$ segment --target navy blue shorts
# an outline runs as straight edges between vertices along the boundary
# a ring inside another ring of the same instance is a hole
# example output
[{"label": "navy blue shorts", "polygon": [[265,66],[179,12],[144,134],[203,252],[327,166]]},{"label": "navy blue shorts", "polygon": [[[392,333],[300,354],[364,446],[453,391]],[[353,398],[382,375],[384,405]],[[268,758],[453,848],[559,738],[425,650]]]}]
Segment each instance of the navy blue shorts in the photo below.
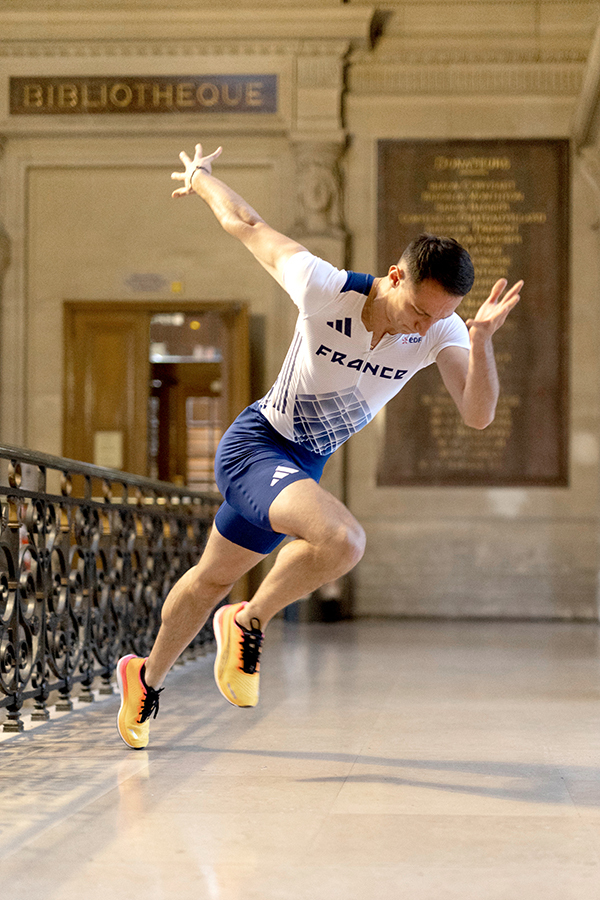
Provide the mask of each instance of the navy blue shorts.
[{"label": "navy blue shorts", "polygon": [[215,474],[218,487],[225,501],[217,512],[214,525],[223,537],[245,548],[261,554],[269,554],[286,536],[271,529],[269,517],[270,505],[283,488],[295,481],[311,478],[318,482],[328,457],[316,453],[286,439],[274,429],[260,411],[256,401],[241,413],[223,435],[217,450],[215,461]]}]

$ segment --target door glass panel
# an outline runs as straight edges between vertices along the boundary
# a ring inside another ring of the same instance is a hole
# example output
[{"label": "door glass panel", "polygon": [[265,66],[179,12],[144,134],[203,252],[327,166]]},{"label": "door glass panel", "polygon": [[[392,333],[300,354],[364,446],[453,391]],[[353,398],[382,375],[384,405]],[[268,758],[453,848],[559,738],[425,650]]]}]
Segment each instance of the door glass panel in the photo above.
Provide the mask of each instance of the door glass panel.
[{"label": "door glass panel", "polygon": [[183,362],[221,362],[223,358],[224,329],[221,314],[209,312],[193,314],[176,312],[156,314],[152,317],[150,327],[150,360],[154,363]]},{"label": "door glass panel", "polygon": [[216,491],[217,487],[214,478],[214,460],[217,446],[222,434],[221,401],[219,397],[186,397],[187,448],[187,486],[196,490],[207,490]]},{"label": "door glass panel", "polygon": [[213,468],[217,444],[224,429],[224,417],[227,406],[227,390],[224,361],[227,345],[227,331],[222,315],[216,312],[181,313],[175,312],[155,315],[151,318],[150,337],[151,384],[148,420],[150,474],[163,480],[185,485],[197,490],[216,490]]}]

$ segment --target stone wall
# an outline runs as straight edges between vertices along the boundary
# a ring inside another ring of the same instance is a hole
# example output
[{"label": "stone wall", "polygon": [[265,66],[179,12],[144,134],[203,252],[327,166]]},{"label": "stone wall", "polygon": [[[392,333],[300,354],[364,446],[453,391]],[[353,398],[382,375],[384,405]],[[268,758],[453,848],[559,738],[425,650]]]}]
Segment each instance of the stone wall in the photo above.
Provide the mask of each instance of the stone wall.
[{"label": "stone wall", "polygon": [[[84,5],[76,0],[21,0],[0,13],[0,244],[11,254],[4,280],[0,358],[2,439],[60,455],[62,421],[62,302],[67,299],[132,299],[125,286],[127,273],[159,272],[183,284],[184,298],[242,300],[265,321],[265,381],[275,378],[293,328],[294,306],[246,252],[221,232],[200,202],[171,203],[169,174],[177,165],[177,154],[201,139],[208,147],[225,146],[219,172],[273,224],[337,264],[377,274],[376,149],[380,138],[570,138],[589,70],[588,58],[600,7],[596,0],[577,2],[483,0],[438,2],[391,0],[378,12],[369,3],[274,0],[236,4],[123,0],[116,15],[109,0]],[[572,168],[571,473],[567,489],[376,488],[375,469],[385,412],[327,466],[325,484],[346,499],[368,531],[368,551],[355,574],[355,611],[361,615],[597,617],[599,404],[598,391],[598,224],[600,217],[595,157],[577,153]],[[32,75],[180,75],[192,73],[278,73],[281,100],[276,116],[103,116],[18,118],[8,113],[8,77]],[[598,143],[592,130],[585,141],[592,150]]]},{"label": "stone wall", "polygon": [[[576,156],[572,168],[571,388],[570,393],[571,464],[568,488],[377,488],[374,473],[386,413],[353,440],[350,449],[350,505],[368,531],[368,548],[357,574],[357,610],[360,614],[595,618],[597,614],[598,532],[598,285],[597,204]],[[378,138],[414,139],[489,138],[569,138],[586,71],[586,63],[598,15],[598,4],[459,2],[392,3],[383,37],[372,51],[355,53],[350,73],[347,126],[353,137],[349,160],[348,216],[354,240],[354,267],[371,269],[375,261],[376,201],[375,143]],[[521,302],[527,303],[527,286]]]}]

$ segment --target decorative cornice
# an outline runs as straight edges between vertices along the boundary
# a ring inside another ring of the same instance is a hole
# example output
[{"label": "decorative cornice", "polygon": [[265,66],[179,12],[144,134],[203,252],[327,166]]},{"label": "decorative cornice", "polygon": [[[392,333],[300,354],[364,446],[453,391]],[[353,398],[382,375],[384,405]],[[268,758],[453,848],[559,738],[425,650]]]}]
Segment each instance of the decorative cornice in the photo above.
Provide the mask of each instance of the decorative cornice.
[{"label": "decorative cornice", "polygon": [[201,41],[196,40],[172,42],[156,41],[68,41],[4,42],[0,40],[0,57],[20,57],[43,58],[55,57],[72,58],[125,57],[155,58],[174,57],[264,56],[344,56],[348,50],[349,42],[336,40],[262,41]]},{"label": "decorative cornice", "polygon": [[374,8],[347,4],[310,9],[280,8],[238,8],[234,10],[190,9],[145,9],[141,11],[132,9],[5,11],[0,11],[0,34],[3,42],[72,41],[79,42],[112,41],[117,34],[124,41],[164,41],[229,39],[234,40],[266,40],[315,39],[350,40],[359,44],[368,42]]},{"label": "decorative cornice", "polygon": [[579,96],[583,77],[583,67],[578,65],[485,66],[481,65],[424,66],[353,66],[349,72],[349,88],[355,95],[460,94],[551,95]]},{"label": "decorative cornice", "polygon": [[375,51],[358,50],[353,55],[353,61],[362,64],[370,63],[378,65],[389,64],[396,65],[400,62],[406,65],[447,65],[456,64],[489,65],[500,64],[504,65],[539,64],[578,64],[585,65],[588,57],[587,51],[583,49],[555,49],[549,50],[521,48],[517,49],[480,49],[468,47],[441,47],[421,49],[412,49],[403,43],[396,46],[388,40],[384,48],[379,48]]}]

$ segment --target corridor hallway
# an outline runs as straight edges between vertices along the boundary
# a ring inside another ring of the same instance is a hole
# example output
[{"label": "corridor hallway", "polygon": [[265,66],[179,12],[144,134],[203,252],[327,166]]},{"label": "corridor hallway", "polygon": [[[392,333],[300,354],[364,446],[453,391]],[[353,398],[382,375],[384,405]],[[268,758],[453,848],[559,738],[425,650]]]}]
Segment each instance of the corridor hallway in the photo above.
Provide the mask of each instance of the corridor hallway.
[{"label": "corridor hallway", "polygon": [[212,680],[212,655],[176,668],[168,678],[148,751],[128,751],[115,730],[116,696],[0,741],[0,895],[3,900],[393,900],[597,900],[600,896],[600,639],[595,624],[374,621],[300,625],[276,621],[269,630],[263,654],[261,700],[257,709],[234,709],[221,698]]}]

